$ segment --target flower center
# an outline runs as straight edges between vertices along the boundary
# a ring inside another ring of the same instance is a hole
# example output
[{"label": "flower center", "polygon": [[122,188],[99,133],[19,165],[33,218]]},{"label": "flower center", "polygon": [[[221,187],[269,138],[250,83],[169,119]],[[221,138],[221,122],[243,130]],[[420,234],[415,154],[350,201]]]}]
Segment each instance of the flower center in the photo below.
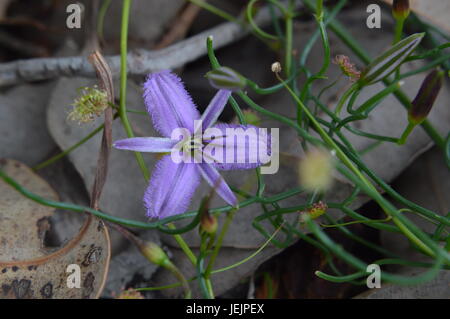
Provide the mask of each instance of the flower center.
[{"label": "flower center", "polygon": [[183,153],[188,154],[194,154],[192,153],[196,150],[202,150],[203,144],[202,138],[198,137],[190,137],[183,145],[182,147]]}]

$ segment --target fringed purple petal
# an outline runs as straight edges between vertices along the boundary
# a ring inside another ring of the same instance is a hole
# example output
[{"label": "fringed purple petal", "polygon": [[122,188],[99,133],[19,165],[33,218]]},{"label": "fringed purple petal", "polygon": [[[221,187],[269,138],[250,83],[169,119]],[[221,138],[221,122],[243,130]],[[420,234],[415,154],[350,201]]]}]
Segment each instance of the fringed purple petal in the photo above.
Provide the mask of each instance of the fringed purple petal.
[{"label": "fringed purple petal", "polygon": [[[210,139],[210,135],[208,131],[214,133],[214,131],[221,132],[220,136],[210,141],[210,144],[207,144],[204,150],[204,158],[214,158],[215,162],[210,164],[220,170],[229,170],[252,169],[260,166],[270,161],[271,147],[271,137],[267,130],[251,125],[240,125],[220,123],[209,130],[205,131],[204,136],[206,140]],[[227,133],[227,128],[232,130]]]},{"label": "fringed purple petal", "polygon": [[213,167],[207,163],[201,163],[197,165],[201,174],[211,187],[213,187],[218,195],[224,199],[227,203],[235,207],[239,204],[236,197],[223,178],[217,170]]},{"label": "fringed purple petal", "polygon": [[150,74],[144,84],[144,99],[148,112],[152,118],[154,126],[163,136],[170,137],[172,132],[176,128],[186,128],[193,133],[194,125],[194,121],[199,119],[200,115],[197,109],[188,93],[185,89],[179,77],[167,70],[156,73]]},{"label": "fringed purple petal", "polygon": [[196,164],[184,163],[177,164],[173,162],[170,155],[166,155],[157,163],[144,196],[144,203],[147,209],[147,213],[148,217],[161,219],[170,216],[184,213],[187,209],[194,192],[198,186],[200,181],[200,176],[198,168]]},{"label": "fringed purple petal", "polygon": [[231,91],[221,89],[223,90],[219,90],[210,102],[208,106],[202,115],[201,119],[202,121],[202,125],[203,131],[210,127],[213,126],[222,112],[231,94]]},{"label": "fringed purple petal", "polygon": [[160,153],[171,152],[172,147],[178,142],[168,138],[148,137],[137,137],[135,138],[129,138],[115,141],[113,144],[113,147],[123,150],[128,150],[140,152],[147,152]]}]

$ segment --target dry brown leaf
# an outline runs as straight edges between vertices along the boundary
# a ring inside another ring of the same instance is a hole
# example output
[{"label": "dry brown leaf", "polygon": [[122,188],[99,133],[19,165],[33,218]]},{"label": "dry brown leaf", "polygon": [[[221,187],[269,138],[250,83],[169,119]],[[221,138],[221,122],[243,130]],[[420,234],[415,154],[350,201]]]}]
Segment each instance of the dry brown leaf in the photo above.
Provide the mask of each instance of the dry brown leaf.
[{"label": "dry brown leaf", "polygon": [[[102,291],[106,278],[110,257],[110,244],[108,231],[103,222],[89,215],[79,232],[73,239],[60,248],[52,251],[44,246],[44,240],[45,232],[50,228],[49,219],[55,209],[40,205],[26,198],[4,182],[0,183],[0,298],[98,298]],[[54,190],[41,178],[35,174],[23,164],[14,160],[8,160],[2,159],[0,163],[0,168],[8,175],[13,177],[23,186],[32,192],[48,199],[57,200],[57,196]],[[68,278],[72,271],[67,272],[68,266],[74,263],[80,267],[80,288],[69,288],[67,284]]]}]

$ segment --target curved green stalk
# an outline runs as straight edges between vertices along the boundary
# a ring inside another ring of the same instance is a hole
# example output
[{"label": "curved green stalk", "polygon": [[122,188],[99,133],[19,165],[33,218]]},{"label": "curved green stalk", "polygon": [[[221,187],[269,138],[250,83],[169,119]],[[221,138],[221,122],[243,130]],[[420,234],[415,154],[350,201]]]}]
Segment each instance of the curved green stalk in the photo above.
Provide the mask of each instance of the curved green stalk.
[{"label": "curved green stalk", "polygon": [[236,18],[230,14],[210,4],[203,0],[185,0],[192,3],[220,17],[221,17],[225,20],[236,23],[242,25],[242,21]]},{"label": "curved green stalk", "polygon": [[112,0],[103,0],[103,2],[100,8],[98,15],[97,30],[97,34],[100,40],[103,40],[103,36],[104,22],[106,14],[110,6]]},{"label": "curved green stalk", "polygon": [[35,171],[42,169],[54,163],[67,155],[89,140],[102,130],[103,130],[105,124],[101,124],[100,126],[95,129],[79,141],[70,147],[52,157],[37,165],[32,168]]},{"label": "curved green stalk", "polygon": [[[120,92],[119,115],[126,133],[129,138],[135,137],[127,115],[126,101],[127,83],[127,47],[129,16],[132,0],[123,0],[122,18],[121,25],[120,52]],[[137,152],[134,152],[137,162],[140,168],[145,179],[149,180],[150,175],[141,153]]]}]

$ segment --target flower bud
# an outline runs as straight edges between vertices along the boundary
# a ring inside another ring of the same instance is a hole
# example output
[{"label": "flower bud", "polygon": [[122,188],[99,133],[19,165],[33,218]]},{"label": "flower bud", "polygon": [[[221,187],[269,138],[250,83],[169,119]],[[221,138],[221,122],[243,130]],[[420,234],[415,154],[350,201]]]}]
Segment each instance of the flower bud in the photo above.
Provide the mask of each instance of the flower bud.
[{"label": "flower bud", "polygon": [[375,59],[365,70],[362,74],[359,81],[363,85],[370,85],[382,80],[394,72],[417,47],[425,35],[425,33],[416,33],[404,39],[393,46],[387,51]]},{"label": "flower bud", "polygon": [[143,256],[146,258],[151,262],[159,266],[161,266],[165,268],[169,268],[172,264],[169,258],[162,248],[159,247],[159,246],[152,242],[145,241],[140,244],[139,245],[139,249]]},{"label": "flower bud", "polygon": [[246,79],[236,71],[228,67],[220,67],[207,73],[206,76],[212,86],[217,89],[223,89],[227,90],[236,91],[242,89],[246,86]]},{"label": "flower bud", "polygon": [[392,12],[395,19],[400,20],[405,20],[409,15],[410,11],[409,0],[394,0],[393,3]]},{"label": "flower bud", "polygon": [[216,233],[218,226],[218,222],[216,217],[212,215],[208,212],[207,212],[202,215],[200,223],[200,230],[210,235],[212,235]]},{"label": "flower bud", "polygon": [[199,232],[201,233],[205,233],[211,235],[215,234],[217,230],[218,226],[217,218],[209,213],[209,207],[212,196],[213,198],[214,191],[212,190],[209,195],[204,197],[201,202],[199,210],[200,218],[200,223]]},{"label": "flower bud", "polygon": [[271,66],[271,71],[275,73],[279,73],[283,70],[282,69],[280,62],[274,62]]},{"label": "flower bud", "polygon": [[422,84],[417,95],[413,101],[409,111],[408,117],[410,122],[417,125],[424,121],[428,115],[436,99],[443,84],[445,72],[441,70],[435,69],[427,75]]}]

